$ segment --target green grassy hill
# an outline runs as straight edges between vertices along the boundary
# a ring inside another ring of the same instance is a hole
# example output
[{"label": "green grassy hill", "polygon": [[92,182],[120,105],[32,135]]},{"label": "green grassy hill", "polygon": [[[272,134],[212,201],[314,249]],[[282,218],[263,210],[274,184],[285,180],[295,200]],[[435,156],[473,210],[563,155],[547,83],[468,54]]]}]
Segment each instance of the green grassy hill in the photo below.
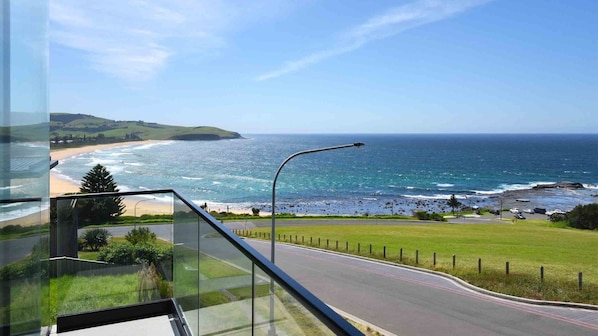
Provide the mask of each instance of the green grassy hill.
[{"label": "green grassy hill", "polygon": [[241,138],[241,134],[214,127],[205,126],[191,127],[165,125],[142,121],[118,121],[82,114],[58,113],[50,113],[50,139],[53,146],[63,143],[115,142],[141,140],[216,140]]}]

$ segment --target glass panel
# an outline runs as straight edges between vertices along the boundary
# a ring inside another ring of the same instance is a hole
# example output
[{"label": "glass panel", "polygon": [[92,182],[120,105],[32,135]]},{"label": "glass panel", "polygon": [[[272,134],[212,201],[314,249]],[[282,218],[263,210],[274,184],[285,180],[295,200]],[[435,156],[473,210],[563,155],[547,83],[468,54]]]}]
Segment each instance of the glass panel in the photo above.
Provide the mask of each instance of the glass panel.
[{"label": "glass panel", "polygon": [[200,253],[199,257],[200,275],[199,285],[200,299],[200,323],[199,334],[225,333],[234,331],[240,334],[251,334],[252,324],[252,262],[246,257],[207,222],[200,220]]},{"label": "glass panel", "polygon": [[273,335],[277,329],[276,322],[276,318],[281,314],[276,309],[276,301],[275,296],[270,294],[275,292],[276,285],[269,276],[268,276],[258,267],[254,265],[254,292],[256,293],[254,301],[254,326],[256,335]]},{"label": "glass panel", "polygon": [[256,267],[255,278],[255,291],[256,295],[255,304],[255,327],[256,335],[270,335],[274,334],[285,335],[335,335],[332,331],[320,321],[300,303],[269,277],[260,269]]},{"label": "glass panel", "polygon": [[52,230],[51,281],[53,293],[56,299],[51,310],[55,312],[54,321],[57,316],[141,303],[173,297],[173,244],[172,195],[159,194],[130,197],[108,196],[76,199],[59,198],[56,204],[56,224]]},{"label": "glass panel", "polygon": [[41,300],[42,286],[45,293],[47,289],[47,264],[41,262],[48,259],[48,224],[38,225],[45,217],[42,213],[42,202],[17,202],[0,204],[3,214],[0,231],[0,248],[2,252],[0,262],[0,276],[1,280],[0,299],[0,315],[4,334],[39,333],[42,304]]},{"label": "glass panel", "polygon": [[199,226],[198,224],[199,216],[192,211],[186,204],[176,197],[174,200],[174,295],[179,305],[185,316],[186,321],[194,335],[198,335],[199,307],[199,243]]},{"label": "glass panel", "polygon": [[42,292],[47,292],[47,264],[42,261],[48,258],[48,179],[49,163],[48,120],[46,86],[47,68],[47,3],[34,0],[0,1],[0,150],[0,246],[0,335],[39,334],[42,316]]},{"label": "glass panel", "polygon": [[217,224],[210,222],[178,198],[170,194],[145,194],[123,197],[106,195],[93,197],[59,197],[51,205],[52,221],[50,228],[50,269],[51,283],[49,295],[52,303],[48,310],[51,314],[50,322],[55,323],[57,316],[110,308],[174,297],[181,308],[187,325],[194,335],[239,334],[267,335],[274,331],[288,335],[329,335],[333,334],[309,311],[271,279],[230,241],[216,230]]}]

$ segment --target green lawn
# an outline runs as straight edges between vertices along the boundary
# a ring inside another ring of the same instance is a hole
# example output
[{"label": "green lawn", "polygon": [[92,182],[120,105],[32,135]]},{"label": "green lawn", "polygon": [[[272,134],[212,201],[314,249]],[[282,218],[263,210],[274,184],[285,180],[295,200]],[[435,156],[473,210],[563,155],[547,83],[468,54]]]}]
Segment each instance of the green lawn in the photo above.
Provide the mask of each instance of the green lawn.
[{"label": "green lawn", "polygon": [[[360,243],[360,255],[370,256],[368,246],[372,245],[372,257],[381,258],[385,246],[388,260],[399,262],[399,252],[403,249],[403,263],[415,265],[416,249],[419,255],[418,266],[454,274],[470,282],[490,289],[515,295],[544,299],[598,303],[598,232],[578,230],[560,227],[546,221],[519,221],[514,223],[463,225],[455,224],[399,225],[290,226],[277,228],[277,234],[289,241],[292,235],[293,242],[305,240],[308,245],[311,236],[315,247],[320,237],[320,247],[325,248],[327,238],[329,249],[336,249],[336,240],[340,251],[345,251],[345,243],[349,241],[349,253],[357,254],[357,244]],[[583,290],[578,290],[578,272],[583,272]],[[478,258],[482,259],[482,275],[478,274]],[[544,267],[544,281],[540,282],[540,266]],[[456,269],[452,269],[452,255],[456,257]],[[510,275],[506,275],[506,261],[510,263]],[[260,228],[253,232],[268,232],[270,228]],[[434,251],[437,256],[436,266],[432,264]]]}]

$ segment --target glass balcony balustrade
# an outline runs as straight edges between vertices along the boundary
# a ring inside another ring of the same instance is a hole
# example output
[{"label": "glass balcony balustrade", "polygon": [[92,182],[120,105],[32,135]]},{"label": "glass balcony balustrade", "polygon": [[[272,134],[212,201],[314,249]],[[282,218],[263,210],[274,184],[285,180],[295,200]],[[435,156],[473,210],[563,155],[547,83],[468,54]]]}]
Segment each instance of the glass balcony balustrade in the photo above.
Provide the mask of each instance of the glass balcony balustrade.
[{"label": "glass balcony balustrade", "polygon": [[178,333],[197,335],[239,334],[256,335],[359,335],[359,331],[198,206],[172,189],[149,192],[90,194],[58,197],[51,202],[51,222],[49,230],[50,255],[48,262],[49,285],[41,290],[48,292],[49,302],[44,306],[43,321],[46,325],[56,324],[58,333],[85,328],[153,317],[163,318],[162,327],[172,325]]},{"label": "glass balcony balustrade", "polygon": [[40,330],[42,310],[47,301],[40,299],[48,288],[48,279],[45,264],[40,260],[47,260],[49,248],[48,224],[40,225],[47,216],[48,203],[41,198],[27,198],[0,199],[0,252],[0,315],[0,335],[20,335],[39,334]]}]

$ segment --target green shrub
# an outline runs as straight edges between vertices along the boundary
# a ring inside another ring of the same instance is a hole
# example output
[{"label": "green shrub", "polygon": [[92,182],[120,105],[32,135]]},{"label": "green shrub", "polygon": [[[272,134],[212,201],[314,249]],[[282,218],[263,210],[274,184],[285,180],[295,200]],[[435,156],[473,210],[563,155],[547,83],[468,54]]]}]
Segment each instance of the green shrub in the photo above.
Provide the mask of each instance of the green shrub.
[{"label": "green shrub", "polygon": [[172,249],[168,248],[160,248],[156,246],[143,244],[141,245],[135,245],[133,249],[133,256],[135,263],[140,264],[146,263],[147,264],[152,264],[156,265],[161,261],[172,257]]},{"label": "green shrub", "polygon": [[442,221],[446,221],[446,219],[441,215],[437,213],[431,213],[431,214],[425,211],[418,211],[413,215],[420,220],[425,220]]},{"label": "green shrub", "polygon": [[109,239],[112,235],[108,230],[100,228],[95,228],[91,229],[87,229],[80,237],[84,242],[84,245],[89,248],[93,251],[96,251],[105,246],[108,245]]},{"label": "green shrub", "polygon": [[127,265],[132,264],[157,264],[164,260],[169,260],[173,257],[173,252],[172,248],[160,248],[152,245],[142,244],[134,245],[128,242],[124,243],[112,244],[100,250],[98,257],[98,260],[111,263]]},{"label": "green shrub", "polygon": [[549,216],[549,220],[552,222],[563,222],[567,221],[567,215],[565,214],[556,213]]},{"label": "green shrub", "polygon": [[156,239],[156,234],[150,231],[150,229],[146,227],[141,227],[139,228],[135,228],[127,233],[124,239],[133,245],[142,244],[151,244],[155,243]]},{"label": "green shrub", "polygon": [[112,244],[100,250],[99,254],[97,258],[99,261],[103,261],[111,263],[126,265],[133,264],[135,260],[133,254],[134,249],[133,245],[127,242],[127,243],[116,244]]},{"label": "green shrub", "polygon": [[598,203],[591,204],[585,205],[580,205],[576,206],[573,210],[569,212],[567,219],[567,225],[571,227],[582,229],[598,229]]}]

